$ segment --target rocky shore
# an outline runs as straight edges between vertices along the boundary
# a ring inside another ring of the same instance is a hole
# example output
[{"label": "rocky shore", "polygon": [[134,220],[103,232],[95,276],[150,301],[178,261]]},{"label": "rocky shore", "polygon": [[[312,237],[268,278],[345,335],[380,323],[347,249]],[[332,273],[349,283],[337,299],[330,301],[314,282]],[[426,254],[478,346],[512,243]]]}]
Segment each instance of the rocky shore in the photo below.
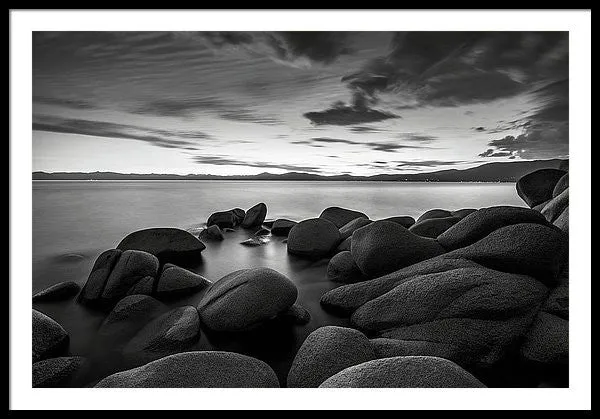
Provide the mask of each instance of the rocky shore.
[{"label": "rocky shore", "polygon": [[[309,220],[267,219],[267,205],[261,202],[247,210],[239,208],[214,212],[198,235],[175,228],[152,228],[133,232],[98,256],[83,287],[74,282],[59,283],[32,296],[35,303],[75,300],[79,304],[97,312],[103,319],[97,331],[98,353],[80,354],[70,352],[68,331],[42,310],[32,309],[33,387],[427,387],[492,387],[504,384],[520,385],[519,377],[526,373],[532,386],[568,386],[569,205],[568,168],[539,170],[523,176],[516,184],[518,194],[530,208],[502,206],[485,208],[431,209],[416,219],[403,213],[375,221],[359,210],[330,207]],[[290,330],[306,326],[317,313],[299,303],[298,286],[284,274],[267,266],[234,270],[220,279],[206,278],[189,268],[199,261],[206,247],[228,240],[240,228],[253,233],[239,245],[268,248],[274,241],[285,242],[290,257],[327,265],[326,276],[333,288],[318,297],[321,308],[345,321],[349,327],[326,325],[316,328],[300,343],[282,379],[265,360],[232,351],[195,349],[202,334],[244,339],[251,334],[273,342],[284,340]],[[183,303],[188,296],[198,296],[196,304]],[[115,363],[109,368],[104,363],[109,357]]]}]

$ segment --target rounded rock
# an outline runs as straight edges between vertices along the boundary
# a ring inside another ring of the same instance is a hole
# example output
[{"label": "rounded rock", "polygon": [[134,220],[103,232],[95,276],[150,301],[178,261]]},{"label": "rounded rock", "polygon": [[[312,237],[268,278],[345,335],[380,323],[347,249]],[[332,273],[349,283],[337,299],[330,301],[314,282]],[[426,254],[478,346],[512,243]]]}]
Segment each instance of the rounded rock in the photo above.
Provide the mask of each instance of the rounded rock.
[{"label": "rounded rock", "polygon": [[533,207],[546,201],[552,199],[554,189],[559,181],[566,173],[565,171],[554,169],[541,169],[530,173],[520,178],[516,184],[517,194],[526,202],[529,207]]},{"label": "rounded rock", "polygon": [[241,222],[242,227],[246,228],[250,228],[260,226],[264,222],[267,212],[267,205],[263,203],[259,203],[247,210],[244,218],[242,224]]},{"label": "rounded rock", "polygon": [[298,223],[287,219],[276,219],[273,223],[271,230],[271,234],[275,236],[280,236],[287,237],[290,230]]},{"label": "rounded rock", "polygon": [[339,229],[332,222],[322,218],[315,218],[302,221],[294,226],[290,231],[288,237],[287,249],[289,253],[300,256],[311,258],[319,258],[329,255],[341,241]]},{"label": "rounded rock", "polygon": [[34,363],[61,354],[66,351],[69,341],[69,335],[61,325],[48,316],[32,308],[32,360]]},{"label": "rounded rock", "polygon": [[451,227],[461,220],[461,218],[454,216],[448,217],[427,219],[419,222],[408,229],[413,233],[422,237],[432,238],[436,238]]},{"label": "rounded rock", "polygon": [[363,213],[358,211],[337,207],[328,207],[320,214],[319,218],[326,219],[332,222],[338,228],[340,228],[347,224],[351,221],[357,218],[364,218],[368,219],[369,217]]},{"label": "rounded rock", "polygon": [[37,293],[31,298],[34,303],[43,302],[48,302],[65,300],[78,294],[81,288],[77,283],[70,281],[65,282],[61,282],[57,284],[51,286]]},{"label": "rounded rock", "polygon": [[158,257],[161,262],[171,262],[195,260],[201,257],[201,252],[205,249],[205,245],[189,232],[175,228],[150,228],[131,233],[122,240],[117,247],[117,249],[124,250],[138,250],[150,253]]},{"label": "rounded rock", "polygon": [[346,283],[353,283],[362,281],[366,279],[354,261],[354,260],[350,251],[342,251],[334,256],[330,261],[327,268],[327,278],[332,281]]}]

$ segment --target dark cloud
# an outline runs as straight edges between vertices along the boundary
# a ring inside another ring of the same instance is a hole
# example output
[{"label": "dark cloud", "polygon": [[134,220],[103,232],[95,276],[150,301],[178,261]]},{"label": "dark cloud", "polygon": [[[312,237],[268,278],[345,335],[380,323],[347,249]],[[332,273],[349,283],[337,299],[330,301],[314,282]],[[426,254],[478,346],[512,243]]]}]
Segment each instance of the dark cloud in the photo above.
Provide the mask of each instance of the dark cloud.
[{"label": "dark cloud", "polygon": [[[366,147],[371,149],[375,151],[392,152],[404,149],[414,149],[425,148],[427,147],[406,145],[394,143],[378,142],[359,142],[350,140],[333,138],[325,137],[321,137],[317,138],[312,138],[308,141],[311,143],[318,143],[341,144],[356,145]],[[300,144],[306,144],[303,142],[295,142]]]},{"label": "dark cloud", "polygon": [[471,128],[475,131],[480,132],[485,132],[487,128],[479,126],[481,127],[475,127]]},{"label": "dark cloud", "polygon": [[366,126],[354,126],[350,128],[350,131],[356,133],[373,133],[384,132],[387,130],[378,128]]},{"label": "dark cloud", "polygon": [[69,109],[84,110],[97,109],[100,107],[98,105],[92,102],[84,100],[76,99],[62,98],[50,97],[38,96],[34,96],[32,102],[45,105],[53,105]]},{"label": "dark cloud", "polygon": [[356,145],[357,144],[363,144],[363,143],[351,141],[351,140],[340,139],[334,138],[324,137],[321,137],[317,138],[311,138],[310,142],[311,140],[312,142],[331,143],[339,143]]},{"label": "dark cloud", "polygon": [[468,162],[466,161],[454,161],[432,160],[424,160],[420,161],[395,161],[396,167],[403,168],[427,168],[441,166],[449,166],[463,164]]},{"label": "dark cloud", "polygon": [[280,169],[290,171],[299,172],[318,173],[321,171],[318,167],[286,164],[277,164],[265,162],[248,162],[221,156],[193,156],[193,161],[199,164],[203,164],[225,166],[237,166],[252,167],[264,169]]},{"label": "dark cloud", "polygon": [[59,133],[110,138],[142,141],[158,147],[167,148],[179,148],[188,150],[192,149],[197,150],[202,141],[213,140],[213,137],[203,132],[181,131],[169,131],[145,128],[144,127],[100,121],[79,119],[73,119],[45,116],[39,116],[35,118],[32,126],[33,130]]},{"label": "dark cloud", "polygon": [[403,140],[408,141],[424,143],[429,143],[434,142],[439,140],[439,138],[434,136],[422,134],[410,133],[401,133],[403,134],[398,134],[398,136],[397,137]]},{"label": "dark cloud", "polygon": [[383,121],[389,119],[400,118],[400,116],[391,113],[369,108],[365,106],[348,106],[343,103],[335,102],[330,108],[323,111],[317,111],[304,113],[304,117],[310,120],[314,125],[357,125],[366,123]]},{"label": "dark cloud", "polygon": [[283,122],[272,116],[258,114],[253,110],[234,104],[229,103],[215,97],[205,97],[199,98],[180,99],[161,99],[145,103],[131,110],[132,113],[165,117],[191,118],[194,114],[204,112],[214,114],[223,119],[233,121],[255,123],[267,125],[277,125]]},{"label": "dark cloud", "polygon": [[505,157],[512,156],[512,152],[507,152],[501,151],[503,152],[497,152],[493,149],[489,149],[484,152],[480,154],[479,153],[479,157]]}]

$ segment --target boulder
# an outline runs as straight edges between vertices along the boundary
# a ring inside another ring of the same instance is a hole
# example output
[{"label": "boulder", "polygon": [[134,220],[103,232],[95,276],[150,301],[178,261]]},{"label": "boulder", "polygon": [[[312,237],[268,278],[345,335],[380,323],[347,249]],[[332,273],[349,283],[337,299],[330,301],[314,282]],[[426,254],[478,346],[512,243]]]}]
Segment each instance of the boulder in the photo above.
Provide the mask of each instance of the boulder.
[{"label": "boulder", "polygon": [[376,338],[370,340],[372,346],[376,354],[377,358],[389,358],[399,356],[435,356],[447,359],[451,359],[456,358],[457,351],[451,346],[441,343],[428,341],[410,340],[402,340],[386,338]]},{"label": "boulder", "polygon": [[436,238],[458,222],[461,218],[454,216],[448,217],[427,219],[419,222],[410,227],[409,231],[421,237]]},{"label": "boulder", "polygon": [[121,255],[107,279],[103,290],[100,299],[107,302],[116,302],[126,295],[130,289],[136,285],[141,280],[145,280],[156,277],[158,272],[159,264],[157,257],[150,253],[142,251],[130,250],[125,250]]},{"label": "boulder", "polygon": [[48,316],[32,308],[32,362],[37,362],[55,356],[63,354],[67,350],[69,341],[69,335],[60,324]]},{"label": "boulder", "polygon": [[320,388],[481,388],[485,387],[479,380],[456,364],[446,359],[427,356],[403,356],[397,357],[373,360],[346,369],[331,377],[321,384]]},{"label": "boulder", "polygon": [[517,194],[531,207],[533,207],[548,200],[552,199],[554,189],[559,181],[566,173],[565,171],[554,169],[540,169],[524,176],[519,179],[516,184]]},{"label": "boulder", "polygon": [[567,188],[562,192],[556,196],[549,202],[545,206],[541,211],[541,213],[549,222],[553,223],[564,211],[569,205],[569,188]]},{"label": "boulder", "polygon": [[550,285],[556,284],[557,277],[568,256],[568,236],[552,226],[528,223],[507,226],[496,230],[472,245],[452,251],[449,255],[455,257],[465,257],[487,267],[501,271],[533,276],[545,284]]},{"label": "boulder", "polygon": [[81,287],[77,283],[70,281],[65,282],[61,282],[53,285],[35,294],[32,298],[32,303],[46,302],[59,301],[67,299],[72,297],[78,294]]},{"label": "boulder", "polygon": [[546,364],[567,364],[569,357],[569,321],[552,314],[541,311],[526,336],[520,351],[525,359]]},{"label": "boulder", "polygon": [[442,209],[431,209],[433,210],[429,210],[424,213],[417,219],[417,223],[425,220],[439,218],[443,218],[450,217],[453,215],[451,211],[446,210]]},{"label": "boulder", "polygon": [[341,241],[338,227],[330,221],[324,218],[316,218],[302,221],[294,226],[290,231],[288,237],[287,249],[290,254],[311,258],[320,258],[329,255]]},{"label": "boulder", "polygon": [[296,300],[298,292],[296,286],[285,276],[271,268],[254,268],[232,272],[213,284],[208,290],[198,305],[198,312],[203,323],[212,330],[219,331],[237,331],[250,329],[274,317],[290,308]]},{"label": "boulder", "polygon": [[465,217],[459,222],[445,231],[437,237],[438,242],[446,249],[451,250],[468,246],[482,239],[497,229],[510,225],[524,223],[532,223],[544,225],[548,225],[546,219],[538,212],[532,209],[510,206],[494,206],[496,207],[483,208]]},{"label": "boulder", "polygon": [[47,388],[70,387],[77,378],[86,362],[85,358],[76,356],[66,357],[51,358],[34,363],[32,367],[32,388]]},{"label": "boulder", "polygon": [[357,218],[364,218],[368,219],[369,217],[363,213],[358,211],[337,207],[328,207],[320,214],[319,218],[328,220],[332,222],[338,228],[340,228],[347,224],[351,221]]},{"label": "boulder", "polygon": [[187,306],[174,309],[149,322],[140,330],[136,333],[123,349],[123,354],[126,360],[133,363],[141,364],[178,352],[188,349],[197,342],[200,334],[200,322],[197,310],[191,306]]},{"label": "boulder", "polygon": [[355,231],[352,236],[351,252],[355,262],[361,271],[368,277],[377,277],[424,260],[431,258],[446,252],[435,240],[418,236],[396,223],[388,221],[377,221]]},{"label": "boulder", "polygon": [[293,324],[300,325],[304,325],[309,323],[311,319],[310,312],[302,306],[298,304],[295,304],[287,310],[278,316],[283,320],[287,321]]},{"label": "boulder", "polygon": [[295,226],[297,222],[286,219],[276,219],[273,223],[271,230],[271,234],[275,236],[282,236],[287,237],[291,228]]},{"label": "boulder", "polygon": [[246,215],[246,211],[240,208],[235,208],[229,211],[234,215],[234,226],[240,225],[243,221]]},{"label": "boulder", "polygon": [[376,355],[367,337],[360,332],[354,329],[332,326],[325,326],[314,331],[308,336],[298,351],[290,369],[287,379],[288,387],[316,388],[328,378],[348,367],[375,359]]},{"label": "boulder", "polygon": [[353,232],[358,229],[372,223],[372,221],[366,218],[357,218],[351,221],[340,228],[340,236],[342,240],[344,240],[352,236]]},{"label": "boulder", "polygon": [[569,174],[567,173],[562,176],[554,187],[552,197],[554,198],[561,194],[561,193],[569,187]]},{"label": "boulder", "polygon": [[558,286],[552,290],[547,299],[542,309],[548,313],[562,318],[568,321],[569,317],[569,287],[568,283],[563,283]]},{"label": "boulder", "polygon": [[272,228],[276,220],[270,219],[265,219],[262,224],[264,226],[267,228]]},{"label": "boulder", "polygon": [[170,262],[195,261],[201,257],[201,252],[205,249],[205,245],[189,232],[175,228],[151,228],[134,232],[125,237],[116,248],[122,250],[138,250],[147,252],[157,256],[162,263]]},{"label": "boulder", "polygon": [[479,210],[471,208],[466,208],[464,209],[456,210],[451,212],[452,216],[457,217],[461,219],[466,217],[467,216]]},{"label": "boulder", "polygon": [[354,261],[354,260],[350,251],[342,251],[331,258],[327,268],[327,278],[332,281],[336,282],[351,283],[362,281],[366,279]]},{"label": "boulder", "polygon": [[555,220],[553,223],[555,226],[564,232],[568,234],[569,230],[569,207],[568,207],[564,209],[564,210]]},{"label": "boulder", "polygon": [[413,217],[409,216],[393,216],[395,217],[390,217],[380,220],[381,221],[387,221],[394,222],[408,229],[409,228],[416,223],[415,219]]},{"label": "boulder", "polygon": [[200,232],[198,237],[200,240],[211,241],[221,241],[225,239],[222,232],[218,225],[214,224],[204,229]]},{"label": "boulder", "polygon": [[175,265],[171,264],[166,264],[163,268],[162,272],[158,280],[158,284],[155,293],[156,296],[161,297],[167,297],[180,296],[192,294],[202,290],[210,286],[212,282],[200,275]]},{"label": "boulder", "polygon": [[256,227],[261,225],[265,219],[267,212],[267,206],[263,203],[259,203],[247,210],[245,216],[241,225],[245,228],[249,228]]},{"label": "boulder", "polygon": [[90,304],[100,300],[107,280],[117,262],[123,252],[118,249],[112,249],[103,252],[96,260],[93,266],[86,282],[78,297],[78,301],[83,304]]},{"label": "boulder", "polygon": [[128,290],[127,295],[147,295],[149,296],[154,294],[155,288],[156,278],[154,277],[147,276],[139,280],[137,283],[136,283]]},{"label": "boulder", "polygon": [[228,211],[224,211],[216,212],[210,215],[207,221],[207,227],[216,226],[222,229],[225,228],[232,228],[239,224],[238,219],[232,209]]},{"label": "boulder", "polygon": [[268,388],[279,387],[279,382],[273,370],[264,362],[238,353],[214,351],[196,351],[171,355],[130,370],[119,372],[103,379],[94,387],[105,388],[219,388]]},{"label": "boulder", "polygon": [[346,251],[350,251],[351,249],[351,237],[348,237],[339,244],[334,251],[335,254]]}]

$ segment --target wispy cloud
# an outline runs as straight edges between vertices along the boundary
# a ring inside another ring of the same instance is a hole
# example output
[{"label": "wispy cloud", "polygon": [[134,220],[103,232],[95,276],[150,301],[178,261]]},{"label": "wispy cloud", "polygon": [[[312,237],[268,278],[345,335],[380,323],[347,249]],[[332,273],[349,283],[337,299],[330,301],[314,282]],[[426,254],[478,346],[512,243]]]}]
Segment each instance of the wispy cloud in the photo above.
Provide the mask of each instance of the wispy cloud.
[{"label": "wispy cloud", "polygon": [[86,110],[97,109],[100,107],[98,105],[92,102],[86,100],[66,98],[49,97],[41,96],[34,96],[32,102],[45,105],[51,105],[65,108],[70,109],[77,109]]},{"label": "wispy cloud", "polygon": [[428,148],[428,147],[384,142],[362,142],[343,139],[324,137],[319,137],[317,138],[311,138],[308,143],[345,144],[351,145],[355,145],[369,148],[376,151],[393,152],[404,149],[413,149]]},{"label": "wispy cloud", "polygon": [[401,117],[392,113],[370,108],[366,106],[348,106],[339,102],[335,102],[330,108],[323,111],[316,111],[304,113],[304,117],[310,120],[314,125],[338,125],[342,126],[378,122],[390,119],[401,118]]},{"label": "wispy cloud", "polygon": [[321,172],[321,169],[317,167],[311,166],[288,164],[277,164],[268,162],[256,161],[245,161],[223,156],[209,156],[204,155],[200,156],[193,156],[192,158],[195,163],[202,164],[224,166],[238,166],[251,167],[265,169],[279,169],[289,171],[298,172],[317,173]]}]

